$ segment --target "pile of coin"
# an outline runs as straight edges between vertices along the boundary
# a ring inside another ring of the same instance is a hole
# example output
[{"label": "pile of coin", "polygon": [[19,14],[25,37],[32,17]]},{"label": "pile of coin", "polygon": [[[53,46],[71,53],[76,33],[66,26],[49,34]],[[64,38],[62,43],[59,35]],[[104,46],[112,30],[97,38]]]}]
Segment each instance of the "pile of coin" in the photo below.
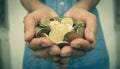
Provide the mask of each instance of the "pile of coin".
[{"label": "pile of coin", "polygon": [[49,18],[44,18],[40,21],[36,27],[35,32],[36,30],[35,37],[37,38],[41,37],[45,37],[49,38],[56,44],[65,43],[69,43],[73,40],[77,38],[84,38],[85,23],[82,21],[76,21],[71,18],[63,17],[65,18],[56,17],[53,17]]}]

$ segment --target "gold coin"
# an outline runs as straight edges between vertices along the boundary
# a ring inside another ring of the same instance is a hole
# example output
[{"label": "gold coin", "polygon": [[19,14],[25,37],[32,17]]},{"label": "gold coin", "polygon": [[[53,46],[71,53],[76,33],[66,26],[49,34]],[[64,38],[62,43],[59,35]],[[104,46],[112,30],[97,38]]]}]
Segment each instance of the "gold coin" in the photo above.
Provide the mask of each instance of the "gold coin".
[{"label": "gold coin", "polygon": [[63,24],[60,24],[56,26],[55,30],[57,30],[61,31],[64,36],[68,31],[69,33],[69,27],[67,25]]},{"label": "gold coin", "polygon": [[35,30],[35,36],[38,37],[39,37],[39,35],[41,32],[41,28],[40,27],[36,27]]},{"label": "gold coin", "polygon": [[[46,36],[47,37],[46,35],[49,34],[50,30],[46,28],[37,27],[35,28],[35,35],[36,37],[43,37],[43,36]],[[45,34],[42,33],[45,33]],[[42,36],[42,35],[44,35]],[[46,34],[46,35],[45,34]]]},{"label": "gold coin", "polygon": [[55,30],[53,29],[57,28],[55,27],[61,23],[57,21],[53,21],[49,23],[51,24],[49,25],[51,30]]},{"label": "gold coin", "polygon": [[49,33],[49,37],[53,42],[58,44],[59,43],[62,41],[64,36],[61,31],[57,30],[54,30]]},{"label": "gold coin", "polygon": [[58,17],[50,17],[49,20],[52,21],[59,21],[60,22],[62,18]]},{"label": "gold coin", "polygon": [[38,24],[41,26],[47,26],[51,23],[49,22],[56,21],[61,21],[61,18],[57,17],[51,17],[49,18],[45,18],[41,19],[40,23]]},{"label": "gold coin", "polygon": [[72,26],[68,24],[66,24],[69,29],[69,31],[72,31],[73,30],[73,26]]},{"label": "gold coin", "polygon": [[77,32],[79,36],[79,38],[84,38],[84,34],[85,28],[82,26],[78,26],[76,33]]},{"label": "gold coin", "polygon": [[76,21],[76,25],[77,24],[81,26],[85,27],[86,25],[84,22],[79,20],[80,21]]},{"label": "gold coin", "polygon": [[73,20],[70,18],[64,18],[61,20],[61,24],[68,24],[72,26],[73,26]]},{"label": "gold coin", "polygon": [[84,33],[86,24],[82,21],[78,20],[80,21],[76,21],[77,28],[76,29],[77,34],[78,32],[79,38],[84,38]]},{"label": "gold coin", "polygon": [[41,19],[41,20],[39,24],[41,26],[48,26],[50,23],[49,18],[45,18]]}]

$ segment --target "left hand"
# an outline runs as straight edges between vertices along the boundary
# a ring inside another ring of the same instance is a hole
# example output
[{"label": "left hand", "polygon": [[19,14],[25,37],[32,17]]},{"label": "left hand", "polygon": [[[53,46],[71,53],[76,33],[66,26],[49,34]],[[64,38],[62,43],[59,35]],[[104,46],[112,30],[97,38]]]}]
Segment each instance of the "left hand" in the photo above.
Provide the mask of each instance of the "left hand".
[{"label": "left hand", "polygon": [[[37,38],[33,37],[35,36],[35,28],[37,24],[42,18],[54,17],[58,17],[57,13],[55,12],[50,8],[44,5],[42,5],[41,8],[39,8],[30,13],[25,16],[24,20],[24,24],[25,38],[24,36],[25,42],[26,42],[28,47],[33,51],[34,56],[38,58],[42,58],[49,61],[54,61],[55,64],[57,60],[58,61],[60,60],[60,57],[57,56],[60,54],[60,48],[57,46],[52,44],[54,43],[48,38],[44,37]],[[59,62],[57,62],[58,63],[59,65]]]},{"label": "left hand", "polygon": [[66,17],[70,17],[74,19],[75,20],[81,20],[85,22],[86,23],[85,34],[84,32],[85,39],[78,38],[78,39],[73,40],[70,44],[70,46],[67,46],[63,47],[60,54],[63,58],[61,61],[63,65],[63,68],[66,69],[67,67],[67,62],[71,59],[83,56],[87,53],[86,52],[91,50],[95,48],[96,40],[97,25],[96,24],[96,16],[88,11],[89,10],[86,10],[82,8],[76,7],[71,8],[68,12],[66,12],[64,16]]}]

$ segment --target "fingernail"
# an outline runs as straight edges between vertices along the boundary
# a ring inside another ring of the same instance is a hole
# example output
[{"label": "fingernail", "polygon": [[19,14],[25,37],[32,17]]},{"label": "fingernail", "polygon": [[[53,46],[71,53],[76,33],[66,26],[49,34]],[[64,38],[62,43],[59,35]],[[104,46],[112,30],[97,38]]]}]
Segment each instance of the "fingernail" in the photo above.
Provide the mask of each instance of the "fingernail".
[{"label": "fingernail", "polygon": [[91,40],[90,42],[93,43],[95,40],[95,36],[93,32],[90,32]]},{"label": "fingernail", "polygon": [[43,42],[43,43],[40,44],[41,47],[50,47],[51,45]]},{"label": "fingernail", "polygon": [[30,29],[28,29],[25,34],[25,37],[28,37],[31,33],[30,34]]},{"label": "fingernail", "polygon": [[46,47],[46,44],[45,43],[41,43],[40,46],[42,47]]},{"label": "fingernail", "polygon": [[92,32],[90,32],[90,35],[93,39],[94,37],[94,33]]},{"label": "fingernail", "polygon": [[29,41],[29,31],[26,31],[24,37],[26,39],[24,39],[26,42]]},{"label": "fingernail", "polygon": [[25,34],[26,35],[30,34],[29,33],[28,29]]}]

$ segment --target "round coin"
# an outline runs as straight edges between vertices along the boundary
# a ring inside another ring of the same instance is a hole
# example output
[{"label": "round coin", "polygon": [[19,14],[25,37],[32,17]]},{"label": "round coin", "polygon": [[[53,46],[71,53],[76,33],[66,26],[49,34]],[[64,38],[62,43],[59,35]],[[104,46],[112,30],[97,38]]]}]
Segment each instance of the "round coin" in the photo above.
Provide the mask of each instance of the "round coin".
[{"label": "round coin", "polygon": [[73,26],[73,20],[70,18],[63,18],[61,21],[62,24],[68,24],[72,26]]},{"label": "round coin", "polygon": [[50,22],[50,26],[49,24],[51,30],[55,30],[53,29],[57,28],[55,27],[61,23],[58,21],[54,21]]},{"label": "round coin", "polygon": [[57,30],[54,30],[49,33],[49,37],[53,42],[57,44],[61,42],[62,41],[63,41],[64,36],[61,31]]}]

